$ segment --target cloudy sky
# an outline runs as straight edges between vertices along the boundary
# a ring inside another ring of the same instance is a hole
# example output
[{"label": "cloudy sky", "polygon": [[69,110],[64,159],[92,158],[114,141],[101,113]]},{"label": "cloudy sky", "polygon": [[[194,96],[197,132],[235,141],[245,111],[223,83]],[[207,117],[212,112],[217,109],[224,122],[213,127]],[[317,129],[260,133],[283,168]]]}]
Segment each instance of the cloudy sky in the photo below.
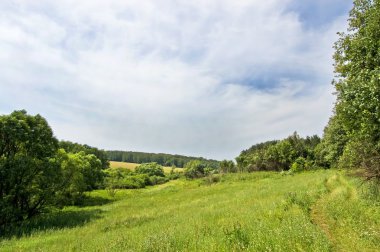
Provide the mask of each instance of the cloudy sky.
[{"label": "cloudy sky", "polygon": [[336,32],[345,30],[348,12],[352,4],[347,0],[179,0],[73,0],[59,1],[1,0],[0,5],[0,114],[7,114],[16,109],[25,109],[31,114],[40,114],[48,120],[58,138],[91,145],[99,148],[184,154],[219,159],[236,157],[240,151],[258,142],[286,137],[296,130],[302,135],[321,134],[330,116],[334,101],[333,91],[332,44],[337,39]]}]

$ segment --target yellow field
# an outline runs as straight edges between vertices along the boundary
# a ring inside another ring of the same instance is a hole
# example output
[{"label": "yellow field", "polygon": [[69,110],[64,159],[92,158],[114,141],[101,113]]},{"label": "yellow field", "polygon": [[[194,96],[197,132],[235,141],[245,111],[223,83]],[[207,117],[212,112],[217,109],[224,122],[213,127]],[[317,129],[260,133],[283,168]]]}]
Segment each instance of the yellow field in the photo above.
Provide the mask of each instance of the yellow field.
[{"label": "yellow field", "polygon": [[[110,161],[110,168],[125,168],[129,169],[133,171],[139,164],[135,163],[121,162],[114,161]],[[171,171],[172,167],[166,167],[164,166],[163,168],[165,173],[169,173]],[[184,170],[181,168],[176,168],[175,171],[177,172],[181,172]]]}]

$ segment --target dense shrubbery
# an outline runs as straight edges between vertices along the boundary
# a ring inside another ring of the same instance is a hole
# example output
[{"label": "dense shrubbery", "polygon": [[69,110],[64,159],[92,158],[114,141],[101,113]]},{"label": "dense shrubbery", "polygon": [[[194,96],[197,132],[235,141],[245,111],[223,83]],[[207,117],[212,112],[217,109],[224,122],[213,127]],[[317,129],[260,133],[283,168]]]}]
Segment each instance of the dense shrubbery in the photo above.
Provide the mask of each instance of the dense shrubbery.
[{"label": "dense shrubbery", "polygon": [[107,175],[105,181],[105,185],[109,190],[116,189],[133,189],[144,188],[145,186],[161,184],[166,183],[171,177],[170,175],[166,177],[163,170],[163,167],[155,163],[147,163],[139,166],[133,171],[123,168],[119,168],[109,169],[106,171]]},{"label": "dense shrubbery", "polygon": [[236,158],[239,171],[245,171],[249,172],[263,170],[273,170],[277,171],[284,170],[288,170],[293,166],[298,169],[304,169],[306,164],[309,167],[316,165],[315,157],[316,155],[316,148],[320,142],[320,138],[316,135],[311,137],[301,138],[296,132],[294,134],[280,141],[270,141],[254,145],[249,149],[244,151]]},{"label": "dense shrubbery", "polygon": [[163,177],[165,176],[164,171],[162,166],[157,164],[158,163],[152,162],[154,163],[150,163],[142,164],[136,167],[135,172],[141,174],[146,174],[150,176],[156,176]]},{"label": "dense shrubbery", "polygon": [[192,160],[185,165],[184,172],[184,176],[189,179],[200,178],[210,174],[216,173],[218,172],[217,168],[211,167],[206,164],[207,163],[202,163],[201,161],[197,160]]}]

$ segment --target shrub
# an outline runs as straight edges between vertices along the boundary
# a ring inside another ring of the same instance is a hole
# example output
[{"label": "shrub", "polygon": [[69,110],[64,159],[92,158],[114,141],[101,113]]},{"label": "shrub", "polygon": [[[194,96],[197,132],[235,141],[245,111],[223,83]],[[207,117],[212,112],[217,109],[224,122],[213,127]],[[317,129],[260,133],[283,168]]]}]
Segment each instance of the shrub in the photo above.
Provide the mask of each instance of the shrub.
[{"label": "shrub", "polygon": [[169,181],[169,179],[165,177],[157,176],[151,176],[150,178],[149,176],[150,185],[154,185],[163,184]]},{"label": "shrub", "polygon": [[290,171],[291,170],[293,172],[297,172],[304,171],[307,167],[307,162],[304,157],[299,157],[292,163]]},{"label": "shrub", "polygon": [[136,167],[135,172],[141,174],[146,174],[149,176],[156,176],[165,177],[164,171],[162,166],[154,162],[150,163],[148,163],[142,164]]}]

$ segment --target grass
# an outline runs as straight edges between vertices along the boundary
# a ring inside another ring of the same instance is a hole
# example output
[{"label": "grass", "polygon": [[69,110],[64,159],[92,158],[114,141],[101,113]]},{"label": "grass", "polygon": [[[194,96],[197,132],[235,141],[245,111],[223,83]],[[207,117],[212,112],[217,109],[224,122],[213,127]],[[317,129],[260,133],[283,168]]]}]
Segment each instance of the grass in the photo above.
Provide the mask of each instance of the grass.
[{"label": "grass", "polygon": [[136,190],[124,190],[118,191],[115,198],[110,198],[106,192],[101,190],[92,192],[89,196],[95,199],[89,206],[65,208],[61,213],[54,213],[43,216],[24,234],[0,240],[0,251],[245,251],[377,251],[380,244],[380,210],[377,201],[368,198],[359,180],[336,171],[321,171],[285,176],[276,173],[263,172],[248,174],[229,174],[222,176],[217,180],[176,180],[162,185]]},{"label": "grass", "polygon": [[[139,164],[135,163],[121,162],[114,161],[110,161],[110,168],[124,168],[129,169],[133,171]],[[170,167],[164,166],[163,168],[165,173],[170,173],[170,172],[172,169],[172,167]],[[181,168],[175,168],[175,171],[177,172],[181,172],[184,170]]]}]

